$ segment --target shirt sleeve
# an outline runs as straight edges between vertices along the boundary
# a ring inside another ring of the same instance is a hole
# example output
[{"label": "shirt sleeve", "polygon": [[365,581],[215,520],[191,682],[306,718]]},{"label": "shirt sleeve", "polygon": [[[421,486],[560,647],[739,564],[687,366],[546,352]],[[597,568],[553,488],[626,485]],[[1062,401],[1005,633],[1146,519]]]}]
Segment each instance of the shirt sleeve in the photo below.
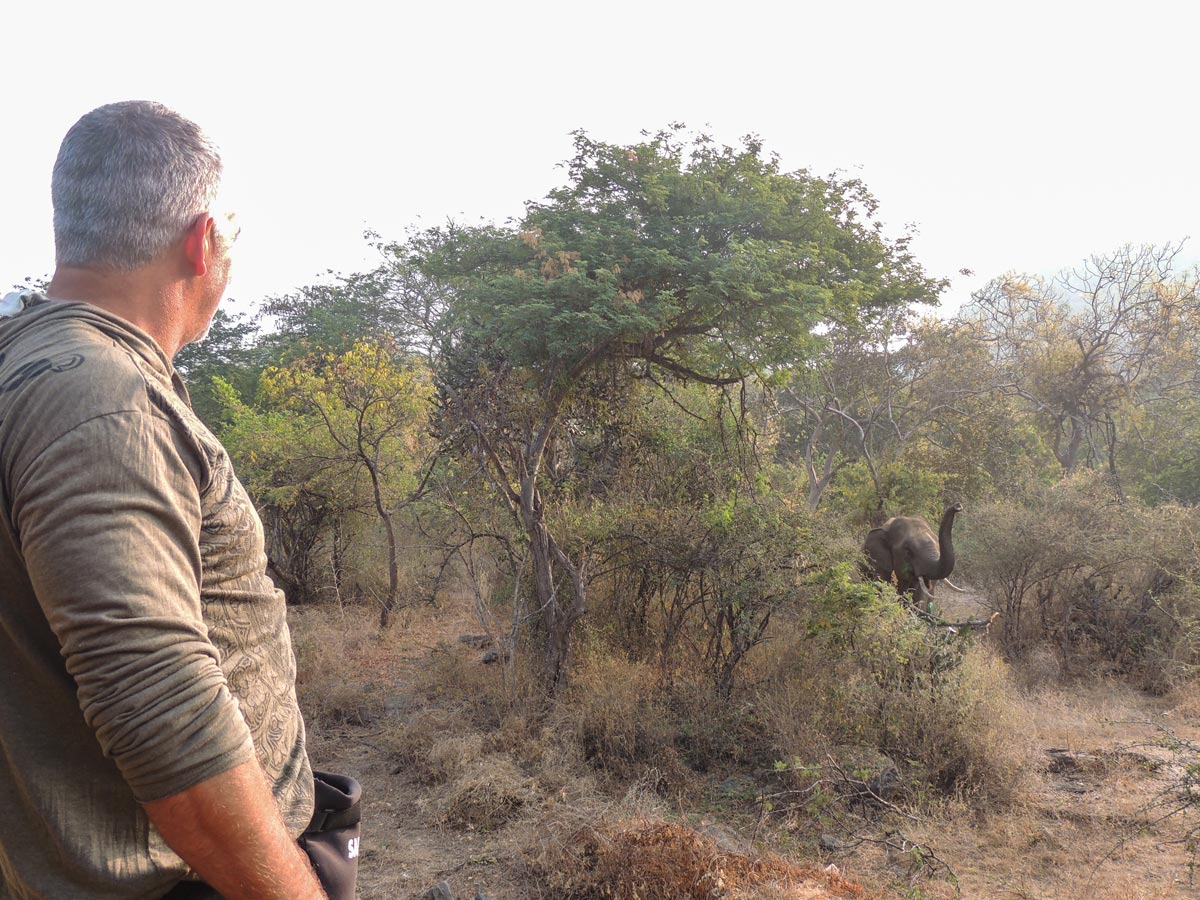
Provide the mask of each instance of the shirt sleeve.
[{"label": "shirt sleeve", "polygon": [[147,802],[175,794],[250,759],[254,752],[249,730],[228,687],[203,620],[200,595],[201,560],[199,538],[202,518],[200,488],[184,457],[186,452],[170,422],[149,412],[129,411],[98,416],[76,427],[40,452],[13,483],[12,518],[35,594],[58,640],[84,716],[107,756],[115,761],[138,801]]}]

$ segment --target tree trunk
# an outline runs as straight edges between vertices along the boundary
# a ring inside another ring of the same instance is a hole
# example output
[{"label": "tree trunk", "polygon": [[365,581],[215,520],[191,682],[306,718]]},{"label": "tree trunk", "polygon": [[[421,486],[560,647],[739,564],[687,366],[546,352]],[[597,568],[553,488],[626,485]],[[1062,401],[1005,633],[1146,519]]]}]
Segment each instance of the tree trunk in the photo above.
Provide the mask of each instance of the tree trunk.
[{"label": "tree trunk", "polygon": [[342,521],[342,516],[333,516],[331,557],[332,575],[336,599],[340,607],[345,601],[344,591],[345,583],[344,537]]},{"label": "tree trunk", "polygon": [[[534,589],[544,641],[543,680],[549,692],[556,693],[566,685],[571,663],[571,635],[573,627],[586,607],[585,584],[578,567],[572,564],[556,545],[538,509],[521,509],[521,515],[529,540]],[[571,579],[571,597],[563,597],[555,583],[556,563]]]},{"label": "tree trunk", "polygon": [[[582,566],[574,564],[557,545],[545,522],[544,505],[537,486],[537,481],[565,394],[557,393],[549,399],[541,420],[521,454],[515,461],[520,475],[520,491],[514,503],[529,540],[535,593],[543,631],[544,649],[543,673],[544,685],[550,694],[556,693],[565,687],[571,662],[571,630],[584,611],[586,585]],[[571,597],[560,596],[555,577],[556,566],[571,578]]]},{"label": "tree trunk", "polygon": [[389,628],[391,621],[391,615],[397,599],[399,578],[398,573],[398,551],[391,513],[387,509],[383,500],[379,474],[373,460],[364,459],[372,484],[376,511],[384,525],[388,544],[388,566],[389,588],[381,608],[380,623],[381,628]]}]

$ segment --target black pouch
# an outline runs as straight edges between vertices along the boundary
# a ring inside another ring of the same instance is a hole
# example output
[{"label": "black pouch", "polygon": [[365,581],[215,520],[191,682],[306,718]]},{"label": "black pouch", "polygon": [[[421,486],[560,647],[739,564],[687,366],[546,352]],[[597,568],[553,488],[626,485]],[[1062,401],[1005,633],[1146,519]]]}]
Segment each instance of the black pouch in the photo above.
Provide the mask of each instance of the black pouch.
[{"label": "black pouch", "polygon": [[355,892],[360,841],[361,785],[350,776],[314,771],[315,791],[315,812],[309,826],[297,841],[307,854],[330,900],[355,900]]}]

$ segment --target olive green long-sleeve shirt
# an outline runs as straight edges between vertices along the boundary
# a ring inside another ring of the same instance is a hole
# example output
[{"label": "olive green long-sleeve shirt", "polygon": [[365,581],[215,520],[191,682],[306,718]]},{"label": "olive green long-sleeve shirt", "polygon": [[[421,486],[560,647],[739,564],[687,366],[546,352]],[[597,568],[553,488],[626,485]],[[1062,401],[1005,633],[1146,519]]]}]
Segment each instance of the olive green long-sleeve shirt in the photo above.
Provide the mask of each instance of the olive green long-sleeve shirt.
[{"label": "olive green long-sleeve shirt", "polygon": [[0,322],[0,898],[71,900],[148,900],[162,896],[188,869],[151,826],[139,802],[167,797],[241,764],[257,753],[288,826],[299,835],[312,813],[312,780],[294,688],[295,666],[282,596],[267,577],[262,525],[220,444],[192,412],[182,383],[155,341],[135,327],[93,306],[34,298],[20,314]]}]

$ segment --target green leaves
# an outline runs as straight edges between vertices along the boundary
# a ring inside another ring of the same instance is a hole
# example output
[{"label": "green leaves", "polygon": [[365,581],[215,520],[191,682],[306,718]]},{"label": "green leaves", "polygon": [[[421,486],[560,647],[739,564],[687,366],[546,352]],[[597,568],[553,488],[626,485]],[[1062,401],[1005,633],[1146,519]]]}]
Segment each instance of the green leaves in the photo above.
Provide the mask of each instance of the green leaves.
[{"label": "green leaves", "polygon": [[908,258],[903,241],[888,242],[870,222],[875,203],[859,183],[816,178],[805,172],[784,173],[753,138],[737,148],[719,146],[702,134],[687,145],[683,131],[674,129],[630,147],[605,144],[578,132],[567,184],[529,207],[523,220],[508,227],[438,228],[410,241],[404,258],[452,291],[443,337],[443,353],[481,342],[516,366],[557,375],[604,359],[643,360],[677,378],[738,379],[764,368],[789,365],[813,351],[812,328],[831,317],[854,315],[862,308],[935,300],[942,284],[926,277]]}]

